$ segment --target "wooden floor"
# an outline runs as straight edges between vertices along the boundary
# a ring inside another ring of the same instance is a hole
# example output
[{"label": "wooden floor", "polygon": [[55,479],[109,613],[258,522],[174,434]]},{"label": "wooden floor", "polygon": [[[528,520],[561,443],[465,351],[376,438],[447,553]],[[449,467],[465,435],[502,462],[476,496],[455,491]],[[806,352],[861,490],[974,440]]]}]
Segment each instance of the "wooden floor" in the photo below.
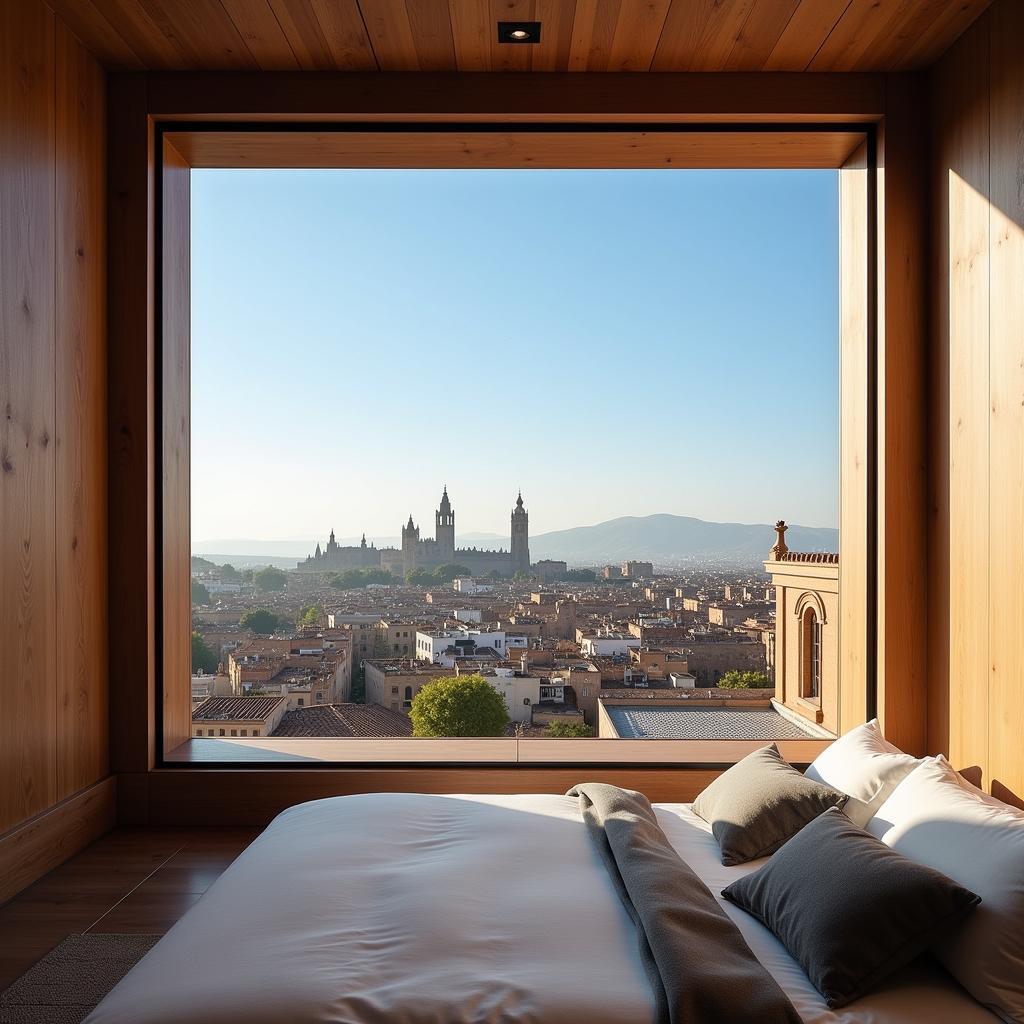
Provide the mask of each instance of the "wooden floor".
[{"label": "wooden floor", "polygon": [[179,919],[259,832],[251,829],[163,829],[122,827],[114,830],[47,875],[0,908],[0,992],[69,934],[96,932],[163,934]]}]

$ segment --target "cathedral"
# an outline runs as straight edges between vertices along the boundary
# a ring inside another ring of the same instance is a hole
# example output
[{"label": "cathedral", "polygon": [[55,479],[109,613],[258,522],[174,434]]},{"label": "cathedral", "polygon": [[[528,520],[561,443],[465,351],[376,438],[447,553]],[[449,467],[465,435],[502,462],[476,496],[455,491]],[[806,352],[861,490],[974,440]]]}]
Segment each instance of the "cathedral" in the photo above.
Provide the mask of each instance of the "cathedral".
[{"label": "cathedral", "polygon": [[402,576],[414,569],[433,569],[446,564],[458,564],[466,567],[471,575],[483,576],[495,571],[506,577],[530,570],[528,515],[520,493],[511,514],[511,550],[499,549],[457,548],[455,542],[455,515],[445,487],[435,517],[435,536],[431,539],[422,539],[411,515],[401,531],[401,548],[379,548],[366,542],[365,533],[359,546],[337,545],[333,529],[325,549],[318,544],[314,553],[296,566],[299,571],[342,571],[351,569],[380,568]]}]

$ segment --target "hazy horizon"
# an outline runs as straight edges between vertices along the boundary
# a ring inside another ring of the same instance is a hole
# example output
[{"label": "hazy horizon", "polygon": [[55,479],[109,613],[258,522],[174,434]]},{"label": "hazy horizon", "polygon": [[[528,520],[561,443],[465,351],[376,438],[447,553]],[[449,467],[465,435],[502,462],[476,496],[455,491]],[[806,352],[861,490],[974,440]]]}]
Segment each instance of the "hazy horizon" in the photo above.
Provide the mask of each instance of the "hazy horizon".
[{"label": "hazy horizon", "polygon": [[409,514],[429,537],[442,486],[447,483],[460,538],[473,533],[508,538],[509,513],[521,487],[534,535],[626,517],[668,513],[724,523],[768,524],[778,518],[833,529],[838,521],[838,191],[835,171],[195,171],[192,175],[192,548],[228,539],[305,544],[337,537],[395,538]]}]

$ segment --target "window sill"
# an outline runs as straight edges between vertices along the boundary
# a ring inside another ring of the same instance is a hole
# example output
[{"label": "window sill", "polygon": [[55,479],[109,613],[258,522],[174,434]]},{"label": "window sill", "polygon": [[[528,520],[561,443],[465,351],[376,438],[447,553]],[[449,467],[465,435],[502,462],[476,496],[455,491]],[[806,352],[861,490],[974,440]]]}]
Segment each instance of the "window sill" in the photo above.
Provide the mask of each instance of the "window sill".
[{"label": "window sill", "polygon": [[[739,740],[521,739],[512,738],[438,739],[393,738],[388,739],[296,738],[259,737],[255,738],[191,738],[166,756],[165,767],[205,765],[271,764],[276,767],[385,766],[429,765],[436,767],[456,767],[475,764],[500,766],[575,765],[674,766],[731,765],[772,740],[760,739]],[[829,739],[775,739],[782,756],[794,764],[808,764],[833,741]]]}]

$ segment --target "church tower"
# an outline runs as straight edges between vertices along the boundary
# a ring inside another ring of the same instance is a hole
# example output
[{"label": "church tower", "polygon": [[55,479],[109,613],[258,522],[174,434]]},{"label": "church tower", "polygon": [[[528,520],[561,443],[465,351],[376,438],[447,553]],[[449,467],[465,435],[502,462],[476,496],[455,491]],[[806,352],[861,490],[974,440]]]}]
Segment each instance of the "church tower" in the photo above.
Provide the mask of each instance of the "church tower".
[{"label": "church tower", "polygon": [[516,505],[511,514],[511,567],[513,572],[520,572],[529,573],[531,564],[529,551],[528,513],[524,506],[523,500],[520,492],[517,499]]},{"label": "church tower", "polygon": [[403,572],[407,573],[416,568],[416,557],[419,540],[419,529],[414,524],[411,513],[407,525],[402,527],[402,542]]},{"label": "church tower", "polygon": [[440,505],[435,515],[435,536],[437,547],[437,554],[441,563],[452,563],[455,559],[455,518],[445,485]]}]

